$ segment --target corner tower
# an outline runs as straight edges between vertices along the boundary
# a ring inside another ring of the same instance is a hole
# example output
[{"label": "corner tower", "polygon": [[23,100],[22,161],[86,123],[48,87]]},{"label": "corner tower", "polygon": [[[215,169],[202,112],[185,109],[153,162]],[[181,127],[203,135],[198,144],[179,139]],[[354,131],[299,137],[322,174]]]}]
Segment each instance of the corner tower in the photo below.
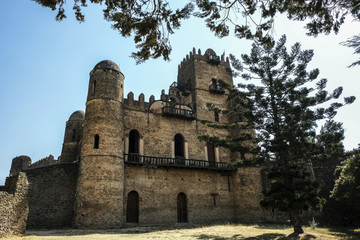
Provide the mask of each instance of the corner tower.
[{"label": "corner tower", "polygon": [[211,49],[207,49],[203,55],[199,49],[196,54],[195,47],[191,53],[185,57],[178,67],[178,73],[177,82],[178,88],[182,91],[185,98],[184,102],[187,104],[191,102],[196,113],[197,119],[202,119],[210,121],[214,121],[216,117],[210,114],[206,106],[207,103],[211,103],[215,105],[215,107],[221,110],[228,108],[227,97],[224,90],[218,85],[218,81],[221,80],[233,86],[233,82],[230,65],[228,58],[225,59],[225,53],[220,57]]},{"label": "corner tower", "polygon": [[80,142],[82,138],[83,124],[85,115],[85,111],[78,110],[71,114],[68,121],[66,122],[66,126],[65,130],[64,139],[61,155],[60,160],[60,162],[73,162],[77,160],[79,156]]},{"label": "corner tower", "polygon": [[123,195],[124,185],[123,140],[123,96],[124,76],[121,72],[119,67],[112,61],[106,60],[97,64],[90,73],[90,77],[88,95],[86,105],[85,120],[83,130],[83,136],[81,146],[79,174],[76,197],[74,225],[78,227],[91,228],[112,228],[121,226],[123,222]]}]

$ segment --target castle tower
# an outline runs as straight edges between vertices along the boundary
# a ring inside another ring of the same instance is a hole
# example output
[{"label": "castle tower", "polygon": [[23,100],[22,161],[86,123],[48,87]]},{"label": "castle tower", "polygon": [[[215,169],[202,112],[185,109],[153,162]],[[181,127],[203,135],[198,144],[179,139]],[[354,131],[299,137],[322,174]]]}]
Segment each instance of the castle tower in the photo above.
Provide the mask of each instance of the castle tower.
[{"label": "castle tower", "polygon": [[66,123],[66,125],[62,150],[60,160],[60,162],[73,162],[77,160],[78,160],[79,155],[80,141],[82,138],[83,125],[85,116],[85,112],[80,110],[73,112]]},{"label": "castle tower", "polygon": [[215,52],[211,49],[207,49],[205,53],[202,56],[200,49],[197,54],[194,48],[193,50],[180,64],[178,68],[178,77],[177,81],[179,87],[185,96],[184,103],[192,103],[195,111],[197,119],[202,119],[210,121],[215,121],[215,113],[211,114],[206,106],[207,103],[212,103],[219,109],[224,109],[228,107],[226,92],[218,85],[218,81],[221,80],[233,86],[233,83],[229,61],[223,56],[217,56]]},{"label": "castle tower", "polygon": [[112,61],[105,60],[97,64],[90,73],[90,78],[88,95],[86,105],[85,119],[81,147],[79,174],[76,197],[74,226],[88,228],[112,228],[121,226],[123,222],[123,196],[124,184],[123,139],[123,96],[124,76],[121,72],[119,67]]}]

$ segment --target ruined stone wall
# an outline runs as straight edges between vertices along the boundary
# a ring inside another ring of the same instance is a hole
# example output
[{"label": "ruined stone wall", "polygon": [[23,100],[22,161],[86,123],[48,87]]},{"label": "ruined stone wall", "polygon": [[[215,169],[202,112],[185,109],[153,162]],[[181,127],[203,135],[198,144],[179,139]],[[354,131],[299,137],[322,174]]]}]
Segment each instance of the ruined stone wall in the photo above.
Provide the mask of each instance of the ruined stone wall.
[{"label": "ruined stone wall", "polygon": [[27,222],[28,228],[48,228],[69,227],[71,226],[74,212],[73,211],[75,196],[78,168],[78,164],[74,163],[62,163],[49,166],[25,170],[30,184],[29,187],[29,214]]},{"label": "ruined stone wall", "polygon": [[2,191],[0,191],[0,237],[4,237],[13,235],[17,235],[25,233],[26,225],[26,221],[28,214],[28,182],[26,175],[23,173],[19,173],[18,175],[7,178],[6,184]]}]

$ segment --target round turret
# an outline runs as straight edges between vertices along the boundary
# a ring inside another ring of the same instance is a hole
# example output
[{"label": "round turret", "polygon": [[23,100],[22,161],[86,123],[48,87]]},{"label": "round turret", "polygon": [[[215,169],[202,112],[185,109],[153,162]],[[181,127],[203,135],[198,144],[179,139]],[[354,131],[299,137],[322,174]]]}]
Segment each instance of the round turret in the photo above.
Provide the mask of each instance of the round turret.
[{"label": "round turret", "polygon": [[66,122],[66,126],[65,130],[64,139],[61,155],[60,160],[62,162],[73,162],[77,160],[80,153],[79,152],[79,144],[82,138],[83,127],[85,116],[85,112],[81,110],[78,110],[71,114],[68,121]]},{"label": "round turret", "polygon": [[121,73],[121,71],[118,65],[117,64],[110,60],[104,60],[95,65],[94,69],[92,70],[99,69],[106,69],[113,70],[117,71]]},{"label": "round turret", "polygon": [[85,112],[81,110],[78,110],[71,114],[70,118],[69,116],[69,121],[76,120],[84,120],[85,116]]},{"label": "round turret", "polygon": [[[120,226],[123,222],[123,207],[124,173],[123,151],[124,145],[123,139],[124,135],[123,89],[124,83],[124,76],[121,72],[119,67],[112,61],[106,60],[98,63],[90,73],[89,89],[86,106],[85,118],[81,143],[79,176],[78,181],[75,207],[76,211],[74,222],[76,226],[81,227],[106,228],[112,228]],[[77,117],[76,113],[73,117]]]},{"label": "round turret", "polygon": [[124,76],[121,72],[119,66],[115,63],[109,60],[104,60],[95,65],[94,69],[90,72],[90,76],[89,89],[88,94],[87,101],[94,99],[100,99],[98,98],[117,100],[121,102],[123,101],[123,96]]}]

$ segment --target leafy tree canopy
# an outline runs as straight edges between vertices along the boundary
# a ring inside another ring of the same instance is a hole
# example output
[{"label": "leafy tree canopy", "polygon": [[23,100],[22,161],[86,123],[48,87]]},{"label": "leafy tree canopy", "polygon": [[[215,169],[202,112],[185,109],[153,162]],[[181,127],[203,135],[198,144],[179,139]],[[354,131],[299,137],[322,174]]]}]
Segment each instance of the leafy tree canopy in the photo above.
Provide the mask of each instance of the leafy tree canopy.
[{"label": "leafy tree canopy", "polygon": [[[311,162],[323,156],[332,157],[337,152],[341,152],[343,145],[338,143],[342,140],[341,125],[329,121],[324,126],[319,137],[316,132],[317,122],[323,119],[331,119],[336,115],[339,108],[354,101],[356,97],[345,97],[343,103],[337,102],[342,93],[342,86],[331,92],[326,91],[327,79],[316,80],[320,71],[316,69],[308,71],[307,66],[313,56],[313,50],[302,50],[299,43],[294,44],[289,51],[286,47],[286,37],[282,36],[278,42],[272,47],[254,42],[250,54],[242,54],[240,60],[231,55],[232,64],[235,70],[234,74],[241,77],[246,81],[238,85],[238,89],[221,82],[229,92],[229,102],[234,105],[232,110],[224,113],[229,115],[230,119],[236,120],[238,124],[230,123],[230,126],[236,126],[232,131],[232,135],[237,132],[244,133],[255,130],[258,144],[256,156],[271,166],[268,173],[269,185],[264,194],[264,198],[261,202],[262,206],[288,212],[290,214],[295,233],[303,232],[300,219],[300,213],[311,209],[319,209],[324,201],[318,196],[319,190],[319,185],[314,179]],[[235,138],[240,146],[244,138]],[[200,139],[206,140],[205,136],[199,136]],[[239,148],[240,152],[247,149]],[[331,146],[337,148],[330,150]]]},{"label": "leafy tree canopy", "polygon": [[[347,15],[351,15],[356,20],[360,20],[360,1],[346,0],[312,1],[308,0],[262,1],[236,0],[194,0],[187,3],[180,9],[172,9],[169,0],[134,0],[130,1],[124,0],[73,0],[73,8],[77,20],[81,22],[86,18],[81,11],[88,3],[105,5],[104,14],[105,19],[111,22],[114,29],[118,30],[122,36],[127,37],[133,35],[135,44],[139,50],[132,55],[139,63],[148,59],[162,57],[168,61],[171,48],[168,36],[173,33],[175,29],[179,28],[181,20],[189,18],[193,14],[198,17],[205,19],[206,25],[219,37],[228,36],[231,30],[238,38],[252,39],[272,47],[274,43],[271,33],[274,25],[274,15],[279,14],[286,14],[289,19],[302,21],[309,20],[306,26],[309,35],[316,36],[320,33],[338,32]],[[66,0],[32,0],[57,12],[56,20],[60,21],[67,17],[64,8]],[[348,40],[350,46],[352,40]]]}]

